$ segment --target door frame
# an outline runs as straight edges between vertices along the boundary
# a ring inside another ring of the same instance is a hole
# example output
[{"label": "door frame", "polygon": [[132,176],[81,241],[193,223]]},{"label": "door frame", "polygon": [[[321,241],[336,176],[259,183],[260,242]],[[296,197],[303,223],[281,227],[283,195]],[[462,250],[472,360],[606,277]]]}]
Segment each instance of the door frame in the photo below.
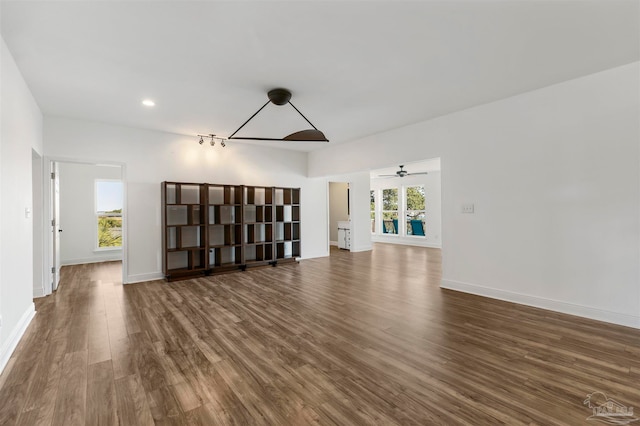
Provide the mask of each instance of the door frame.
[{"label": "door frame", "polygon": [[44,210],[44,190],[42,177],[44,173],[44,156],[36,150],[32,148],[32,206],[31,211],[33,235],[33,251],[32,255],[34,264],[33,267],[33,297],[36,298],[44,296],[45,286],[48,279],[45,273],[45,259],[47,247],[45,241],[46,219],[47,215]]},{"label": "door frame", "polygon": [[[354,185],[351,181],[334,177],[332,177],[327,179],[326,184],[326,201],[327,199],[326,208],[327,232],[327,255],[330,255],[331,251],[331,240],[330,236],[331,232],[330,201],[330,183],[345,183],[348,185],[347,200],[349,220],[352,224],[351,217],[351,209],[353,205],[352,196],[352,191],[349,189]],[[352,243],[349,251],[353,251],[354,230],[352,225],[351,230],[351,241]]]},{"label": "door frame", "polygon": [[[50,250],[54,243],[51,230],[52,216],[52,205],[53,201],[51,187],[51,169],[52,163],[69,163],[93,165],[102,165],[117,166],[121,167],[121,176],[123,187],[123,194],[122,235],[123,239],[122,252],[122,280],[123,284],[127,284],[128,270],[128,217],[127,194],[127,174],[126,163],[122,162],[99,160],[81,159],[51,156],[43,156],[44,165],[43,170],[43,187],[45,214],[44,250],[43,256],[44,264],[44,276],[51,277],[51,269],[54,265]],[[45,283],[45,295],[53,293],[51,280],[47,278]]]}]

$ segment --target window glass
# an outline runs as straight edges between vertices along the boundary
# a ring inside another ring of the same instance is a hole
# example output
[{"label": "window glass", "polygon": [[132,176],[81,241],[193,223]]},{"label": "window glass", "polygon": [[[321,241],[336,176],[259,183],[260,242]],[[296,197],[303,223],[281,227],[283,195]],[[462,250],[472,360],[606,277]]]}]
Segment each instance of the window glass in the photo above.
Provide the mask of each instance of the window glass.
[{"label": "window glass", "polygon": [[96,181],[96,211],[98,248],[118,247],[122,247],[122,216],[123,194],[121,181]]},{"label": "window glass", "polygon": [[425,196],[424,185],[407,187],[405,192],[407,209],[406,212],[406,231],[407,235],[425,237],[425,218],[426,214],[425,207]]},{"label": "window glass", "polygon": [[370,213],[371,227],[371,231],[372,233],[376,233],[375,209],[375,190],[371,190],[370,193]]},{"label": "window glass", "polygon": [[388,234],[398,234],[398,188],[382,189],[382,205],[383,233]]}]

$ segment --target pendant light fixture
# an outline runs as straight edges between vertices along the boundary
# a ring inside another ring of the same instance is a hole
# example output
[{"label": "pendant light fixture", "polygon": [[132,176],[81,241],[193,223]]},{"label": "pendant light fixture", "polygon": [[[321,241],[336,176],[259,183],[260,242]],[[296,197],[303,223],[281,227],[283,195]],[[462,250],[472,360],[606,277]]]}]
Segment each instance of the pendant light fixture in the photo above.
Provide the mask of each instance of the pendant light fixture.
[{"label": "pendant light fixture", "polygon": [[[278,88],[269,91],[267,95],[269,99],[264,105],[227,138],[229,140],[248,140],[271,141],[287,141],[310,142],[329,142],[325,135],[312,124],[290,101],[292,95],[288,89]],[[270,103],[280,106],[289,104],[313,129],[306,129],[298,131],[281,138],[249,137],[245,137],[235,136],[238,132]]]}]

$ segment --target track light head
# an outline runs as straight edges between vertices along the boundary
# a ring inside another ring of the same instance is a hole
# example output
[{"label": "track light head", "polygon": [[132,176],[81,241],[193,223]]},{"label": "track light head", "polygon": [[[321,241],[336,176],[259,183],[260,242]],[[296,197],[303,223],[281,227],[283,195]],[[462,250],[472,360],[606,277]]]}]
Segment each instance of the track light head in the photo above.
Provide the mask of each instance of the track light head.
[{"label": "track light head", "polygon": [[221,140],[221,145],[222,147],[226,147],[225,141],[223,140]]},{"label": "track light head", "polygon": [[201,135],[199,142],[199,143],[201,146],[204,142],[203,138]]}]

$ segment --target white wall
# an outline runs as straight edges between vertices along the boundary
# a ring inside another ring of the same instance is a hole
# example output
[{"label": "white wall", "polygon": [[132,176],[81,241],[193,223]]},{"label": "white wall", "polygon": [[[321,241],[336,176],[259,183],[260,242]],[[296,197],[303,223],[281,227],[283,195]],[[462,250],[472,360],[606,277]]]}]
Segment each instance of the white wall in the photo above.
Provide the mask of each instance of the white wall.
[{"label": "white wall", "polygon": [[122,250],[96,250],[97,240],[97,227],[95,211],[95,179],[118,180],[122,178],[121,167],[102,166],[90,164],[62,162],[59,165],[60,197],[60,227],[63,231],[60,235],[60,250],[61,264],[66,265],[97,262],[122,259]]},{"label": "white wall", "polygon": [[[640,328],[640,149],[639,62],[631,64],[420,123],[311,153],[309,159],[309,176],[320,176],[379,168],[408,161],[407,152],[414,158],[442,158],[442,207],[443,287],[451,288]],[[475,203],[475,214],[461,214],[462,203]]]},{"label": "white wall", "polygon": [[0,313],[2,320],[0,331],[0,371],[2,370],[34,314],[33,291],[32,218],[25,215],[25,208],[32,209],[32,149],[42,154],[42,115],[13,58],[4,41],[1,37],[1,58],[0,85],[1,89],[0,128],[0,240],[2,244],[0,251]]},{"label": "white wall", "polygon": [[431,171],[426,175],[407,176],[403,178],[395,178],[389,179],[379,178],[371,179],[371,190],[377,190],[389,188],[397,188],[400,195],[403,187],[423,185],[425,189],[425,206],[426,210],[425,225],[425,237],[419,237],[395,235],[390,234],[378,233],[372,236],[372,241],[439,248],[441,248],[441,171]]},{"label": "white wall", "polygon": [[109,161],[123,163],[126,167],[126,206],[128,273],[127,282],[147,280],[161,277],[161,226],[160,183],[165,180],[174,181],[297,187],[301,187],[301,214],[302,256],[306,258],[326,255],[327,236],[317,230],[318,224],[326,231],[326,187],[323,179],[307,179],[307,155],[301,152],[271,149],[266,141],[264,146],[228,142],[225,149],[219,146],[199,145],[195,136],[186,136],[63,118],[45,117],[45,154],[50,157],[83,160],[98,163]]},{"label": "white wall", "polygon": [[349,184],[345,182],[329,182],[329,226],[330,242],[337,244],[338,238],[338,221],[349,221],[348,206],[348,192]]}]

